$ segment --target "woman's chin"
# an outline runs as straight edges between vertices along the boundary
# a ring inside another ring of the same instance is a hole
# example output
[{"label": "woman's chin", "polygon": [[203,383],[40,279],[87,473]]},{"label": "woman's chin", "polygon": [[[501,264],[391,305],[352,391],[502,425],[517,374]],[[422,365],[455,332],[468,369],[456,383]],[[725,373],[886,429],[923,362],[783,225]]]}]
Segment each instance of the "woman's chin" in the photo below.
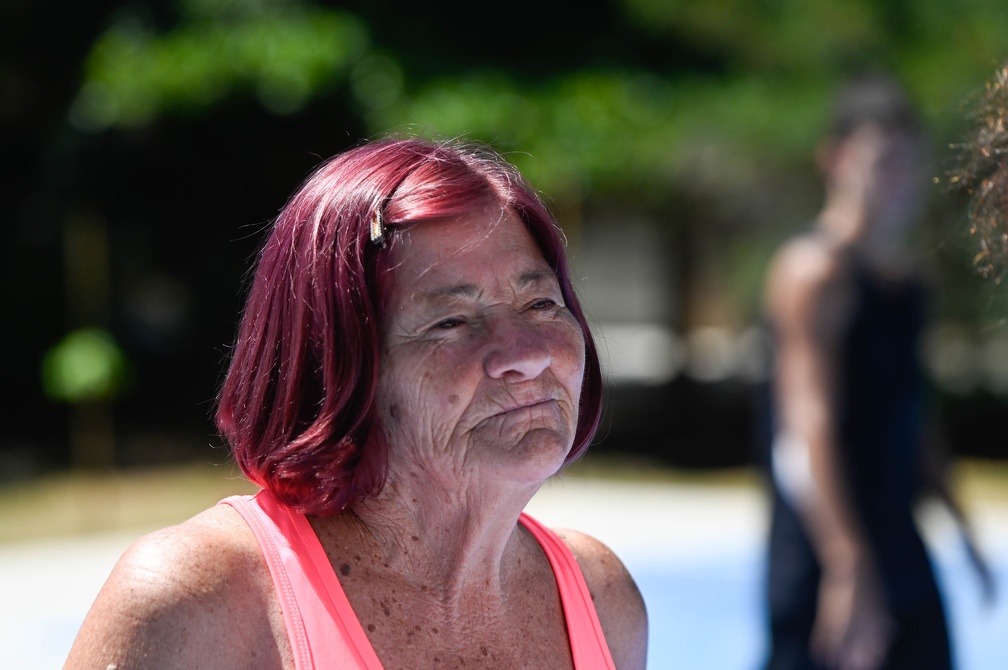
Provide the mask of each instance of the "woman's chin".
[{"label": "woman's chin", "polygon": [[481,451],[480,460],[499,469],[502,476],[507,479],[528,481],[541,483],[559,471],[562,467],[571,448],[571,441],[566,432],[562,434],[552,429],[540,428],[531,430],[504,444],[486,445]]}]

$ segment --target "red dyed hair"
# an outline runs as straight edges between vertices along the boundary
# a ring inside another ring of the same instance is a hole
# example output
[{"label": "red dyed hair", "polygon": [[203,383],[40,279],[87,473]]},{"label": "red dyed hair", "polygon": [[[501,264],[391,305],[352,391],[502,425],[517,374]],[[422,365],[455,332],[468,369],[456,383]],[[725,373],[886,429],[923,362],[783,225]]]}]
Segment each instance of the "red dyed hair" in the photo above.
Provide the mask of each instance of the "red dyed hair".
[{"label": "red dyed hair", "polygon": [[[570,280],[563,238],[547,209],[513,166],[488,148],[415,139],[387,140],[362,145],[324,162],[295,193],[280,214],[262,248],[228,370],[219,395],[216,422],[245,475],[289,505],[315,515],[333,515],[361,498],[378,492],[384,483],[388,454],[379,430],[371,436],[378,377],[382,306],[391,261],[389,246],[394,245],[397,226],[476,212],[493,202],[516,213],[524,221],[559,281],[566,304],[581,326],[586,346],[586,362],[576,435],[568,463],[584,453],[597,428],[601,412],[602,381],[596,348]],[[370,238],[370,222],[377,213],[385,226],[386,244],[374,244]]]}]

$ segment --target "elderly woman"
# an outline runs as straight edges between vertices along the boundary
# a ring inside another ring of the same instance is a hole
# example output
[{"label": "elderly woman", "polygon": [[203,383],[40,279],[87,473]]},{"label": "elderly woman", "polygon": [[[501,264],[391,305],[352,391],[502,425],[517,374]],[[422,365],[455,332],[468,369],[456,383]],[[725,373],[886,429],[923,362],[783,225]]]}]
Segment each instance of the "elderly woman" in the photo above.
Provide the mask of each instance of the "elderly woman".
[{"label": "elderly woman", "polygon": [[95,601],[68,658],[67,668],[550,668],[644,668],[647,614],[638,589],[616,556],[597,540],[576,532],[555,533],[522,512],[544,481],[585,451],[599,421],[601,396],[599,362],[569,277],[561,236],[546,209],[514,169],[489,150],[413,139],[378,141],[349,151],[325,163],[288,202],[264,245],[220,398],[217,422],[244,473],[262,489],[256,496],[230,498],[180,525],[145,536],[125,553]]}]

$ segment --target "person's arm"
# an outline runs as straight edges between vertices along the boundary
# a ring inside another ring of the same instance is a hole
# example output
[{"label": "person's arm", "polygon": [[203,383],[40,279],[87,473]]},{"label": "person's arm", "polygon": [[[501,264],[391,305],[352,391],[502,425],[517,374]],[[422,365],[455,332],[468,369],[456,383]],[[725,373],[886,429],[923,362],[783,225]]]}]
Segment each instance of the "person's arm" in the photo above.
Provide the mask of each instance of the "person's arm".
[{"label": "person's arm", "polygon": [[243,552],[234,552],[227,533],[218,532],[215,522],[191,521],[180,526],[164,529],[141,538],[124,553],[96,598],[83,623],[64,666],[64,670],[120,668],[257,668],[273,659],[272,667],[279,667],[280,657],[276,642],[270,643],[271,635],[261,589],[254,583],[258,571],[251,569]]},{"label": "person's arm", "polygon": [[568,546],[576,558],[592,597],[604,635],[617,670],[645,670],[646,664],[648,633],[648,624],[645,603],[634,580],[617,556],[603,543],[588,535],[575,531],[555,531]]},{"label": "person's arm", "polygon": [[873,552],[862,534],[839,459],[835,408],[842,363],[838,333],[843,332],[853,308],[851,287],[837,254],[818,241],[805,239],[791,243],[775,259],[768,282],[767,302],[777,341],[775,397],[779,423],[778,430],[794,447],[805,450],[809,482],[793,502],[822,568],[818,609],[811,642],[812,652],[830,667],[875,667],[884,655],[888,644],[888,618],[875,570]]},{"label": "person's arm", "polygon": [[951,473],[951,463],[944,443],[936,437],[941,431],[931,430],[926,433],[921,454],[921,465],[923,492],[936,498],[947,510],[957,525],[970,563],[980,583],[982,601],[987,606],[993,606],[997,597],[997,581],[976,539],[974,529],[969,517],[962,507],[950,481]]}]

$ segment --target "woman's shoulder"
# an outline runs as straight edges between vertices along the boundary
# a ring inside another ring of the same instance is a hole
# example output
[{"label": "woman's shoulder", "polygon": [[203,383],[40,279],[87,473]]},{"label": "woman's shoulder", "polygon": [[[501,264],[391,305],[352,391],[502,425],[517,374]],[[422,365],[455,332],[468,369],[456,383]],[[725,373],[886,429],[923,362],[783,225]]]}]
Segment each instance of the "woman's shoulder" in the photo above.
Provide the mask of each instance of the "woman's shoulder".
[{"label": "woman's shoulder", "polygon": [[770,278],[787,284],[792,292],[796,287],[816,290],[843,278],[848,270],[850,253],[847,248],[820,234],[814,233],[806,233],[792,238],[786,242],[775,252],[770,264]]},{"label": "woman's shoulder", "polygon": [[180,599],[218,594],[234,587],[234,578],[244,573],[257,558],[256,545],[254,539],[244,522],[228,507],[219,504],[179,524],[157,530],[141,537],[128,548],[114,569],[111,578],[135,581],[135,592],[142,596],[155,596]]},{"label": "woman's shoulder", "polygon": [[[208,654],[223,661],[245,644],[262,644],[262,633],[272,630],[269,602],[270,579],[253,537],[241,518],[227,506],[216,506],[178,525],[151,532],[133,543],[120,558],[91,608],[71,652],[67,667],[102,666],[118,663],[121,668],[141,660],[170,667],[181,667]],[[248,664],[247,655],[242,663],[236,656],[236,668]],[[100,655],[101,664],[95,664],[95,654]]]},{"label": "woman's shoulder", "polygon": [[852,255],[849,249],[816,234],[806,234],[790,240],[777,251],[770,263],[765,290],[765,306],[779,333],[793,329],[806,330],[811,326],[817,329],[838,327],[847,317],[855,299]]},{"label": "woman's shoulder", "polygon": [[564,529],[553,530],[569,548],[577,561],[591,595],[604,633],[617,668],[643,668],[646,657],[647,637],[647,615],[645,603],[634,579],[618,556],[605,544],[592,536],[579,531]]},{"label": "woman's shoulder", "polygon": [[555,532],[571,551],[577,561],[597,607],[611,605],[630,608],[629,614],[636,614],[646,619],[643,599],[633,578],[618,556],[607,545],[590,535],[579,531],[567,529],[556,529]]}]

